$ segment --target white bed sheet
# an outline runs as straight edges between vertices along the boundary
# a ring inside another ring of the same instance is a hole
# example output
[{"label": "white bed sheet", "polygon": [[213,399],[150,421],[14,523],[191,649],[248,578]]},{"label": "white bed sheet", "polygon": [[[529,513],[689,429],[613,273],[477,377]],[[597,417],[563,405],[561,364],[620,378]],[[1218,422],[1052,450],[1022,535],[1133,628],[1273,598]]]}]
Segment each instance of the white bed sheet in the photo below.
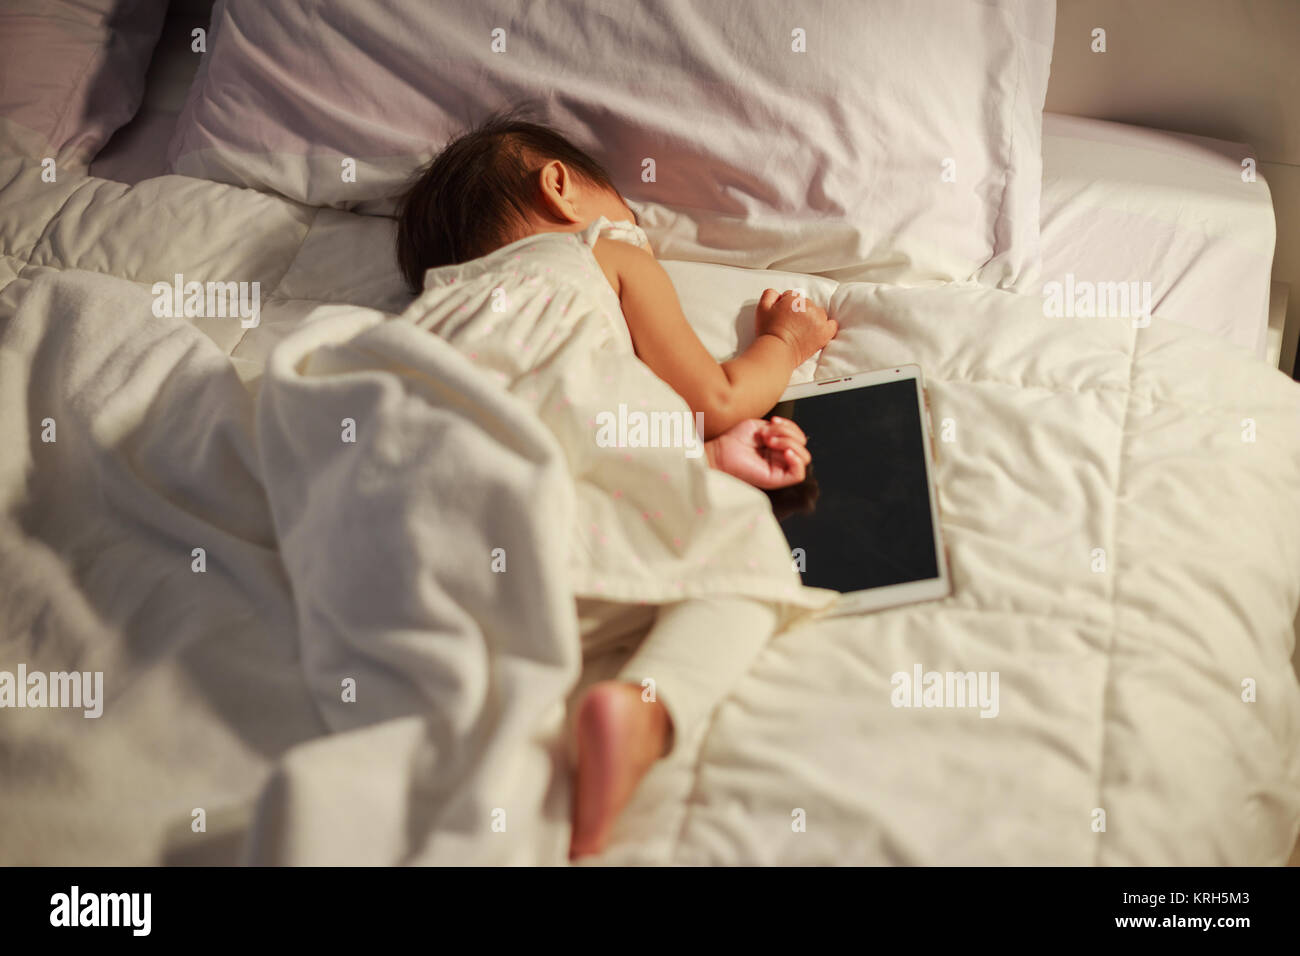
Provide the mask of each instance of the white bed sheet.
[{"label": "white bed sheet", "polygon": [[1066,274],[1091,282],[1150,281],[1154,317],[1192,326],[1266,357],[1270,277],[1275,238],[1275,222],[1270,194],[1264,178],[1243,182],[1242,160],[1255,155],[1247,145],[1085,118],[1045,113],[1043,128],[1043,185],[1041,206],[1042,282],[1064,282]]},{"label": "white bed sheet", "polygon": [[[940,503],[957,589],[949,600],[803,627],[772,642],[701,739],[655,769],[621,823],[603,863],[1281,863],[1300,828],[1300,691],[1290,665],[1300,570],[1300,392],[1294,382],[1219,340],[1166,321],[1139,330],[1120,320],[1044,319],[1038,299],[965,285],[909,289],[681,263],[669,265],[688,314],[717,354],[732,351],[761,288],[805,285],[842,323],[818,370],[823,376],[914,360],[925,368],[936,426],[951,418],[956,440],[936,443]],[[249,850],[265,862],[448,860],[433,820],[420,714],[325,736],[298,655],[319,643],[297,631],[251,419],[266,355],[309,318],[405,308],[388,220],[304,207],[258,193],[176,176],[128,187],[74,176],[43,184],[35,163],[0,161],[0,432],[11,452],[0,463],[0,666],[105,669],[108,701],[102,721],[23,710],[0,721],[0,753],[14,755],[0,802],[0,861],[80,864],[235,859],[259,793],[263,796]],[[253,330],[229,318],[154,319],[150,284],[179,272],[192,281],[261,281],[264,312]],[[1001,674],[1002,700],[996,721],[962,710],[893,708],[891,674],[924,668]],[[211,848],[188,828],[194,806],[209,810]],[[207,574],[190,573],[194,540],[210,542]],[[486,827],[460,832],[485,841],[483,852],[512,850]],[[32,437],[44,415],[58,418],[57,445]],[[1242,701],[1242,678],[1258,683],[1258,702]],[[791,830],[792,809],[807,811],[807,831]],[[463,657],[474,661],[474,630],[465,627]],[[1108,814],[1105,834],[1092,829],[1098,807]],[[502,696],[516,715],[526,698]]]}]

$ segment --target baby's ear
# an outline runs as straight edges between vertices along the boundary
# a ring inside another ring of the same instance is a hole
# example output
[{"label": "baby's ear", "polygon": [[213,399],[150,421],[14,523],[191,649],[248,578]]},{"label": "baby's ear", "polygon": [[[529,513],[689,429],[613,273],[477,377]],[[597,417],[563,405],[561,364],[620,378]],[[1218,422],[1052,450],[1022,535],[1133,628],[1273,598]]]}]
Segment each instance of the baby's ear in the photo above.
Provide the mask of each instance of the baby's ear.
[{"label": "baby's ear", "polygon": [[543,192],[553,192],[557,194],[563,194],[563,182],[565,171],[562,163],[552,160],[543,164],[535,174],[538,185]]},{"label": "baby's ear", "polygon": [[581,221],[574,201],[576,197],[576,181],[571,171],[561,161],[553,159],[544,163],[537,174],[542,203],[546,211],[560,220],[576,223]]}]

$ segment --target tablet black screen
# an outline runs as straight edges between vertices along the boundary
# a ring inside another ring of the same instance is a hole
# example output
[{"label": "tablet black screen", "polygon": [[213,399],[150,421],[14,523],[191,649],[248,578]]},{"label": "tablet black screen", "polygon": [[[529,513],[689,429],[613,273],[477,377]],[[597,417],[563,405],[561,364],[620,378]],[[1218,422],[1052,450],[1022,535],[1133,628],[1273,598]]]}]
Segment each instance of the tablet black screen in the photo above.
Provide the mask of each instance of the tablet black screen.
[{"label": "tablet black screen", "polygon": [[803,548],[806,567],[801,574],[805,584],[845,592],[935,578],[939,573],[930,511],[923,443],[926,439],[918,409],[916,380],[909,379],[815,395],[780,404],[773,412],[796,422],[807,436],[817,494],[811,512],[790,514],[780,521],[792,549]]}]

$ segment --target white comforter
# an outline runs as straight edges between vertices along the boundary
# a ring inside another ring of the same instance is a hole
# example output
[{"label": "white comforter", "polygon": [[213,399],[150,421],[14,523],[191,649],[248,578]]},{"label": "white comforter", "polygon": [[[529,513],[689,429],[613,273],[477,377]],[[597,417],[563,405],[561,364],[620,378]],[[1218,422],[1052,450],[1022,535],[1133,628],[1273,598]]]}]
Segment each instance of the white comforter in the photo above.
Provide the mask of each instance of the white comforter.
[{"label": "white comforter", "polygon": [[[98,721],[59,711],[0,711],[7,786],[0,798],[0,861],[97,864],[243,858],[293,862],[560,862],[568,799],[561,740],[564,699],[578,674],[577,644],[556,548],[569,489],[544,428],[429,336],[410,376],[395,374],[385,350],[421,348],[385,316],[401,310],[385,224],[173,176],[127,189],[87,178],[43,187],[31,167],[0,163],[0,502],[0,669],[103,669],[108,700]],[[917,361],[925,369],[937,438],[937,479],[956,592],[946,601],[802,626],[778,636],[720,710],[696,752],[676,754],[651,772],[599,862],[1266,863],[1285,860],[1300,826],[1300,690],[1290,664],[1300,568],[1300,388],[1246,354],[1158,319],[1147,329],[1119,319],[1045,319],[1039,299],[965,286],[907,289],[672,263],[688,313],[717,355],[735,349],[762,287],[805,285],[842,323],[818,375]],[[326,378],[352,377],[351,397],[394,425],[379,457],[314,471],[295,453],[314,407],[337,433],[341,411],[290,356],[316,336],[335,351]],[[154,319],[148,284],[179,271],[195,279],[262,279],[262,321]],[[921,670],[999,673],[999,711],[893,707],[893,675]],[[494,578],[469,573],[457,544],[487,530],[531,559]],[[329,595],[337,641],[304,624],[314,595]],[[301,328],[282,352],[292,389],[262,375],[273,346]],[[358,487],[395,506],[348,510]],[[58,442],[40,441],[43,418],[58,420]],[[356,703],[345,701],[341,675],[356,677]],[[207,571],[193,572],[193,548],[204,547]]]}]

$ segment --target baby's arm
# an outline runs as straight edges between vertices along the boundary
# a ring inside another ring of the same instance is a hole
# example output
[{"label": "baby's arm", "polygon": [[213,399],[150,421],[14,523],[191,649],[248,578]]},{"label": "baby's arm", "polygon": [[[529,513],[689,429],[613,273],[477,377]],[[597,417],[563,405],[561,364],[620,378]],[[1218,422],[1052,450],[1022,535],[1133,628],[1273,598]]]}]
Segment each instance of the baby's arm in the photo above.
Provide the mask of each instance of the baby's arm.
[{"label": "baby's arm", "polygon": [[838,326],[819,308],[805,301],[803,309],[796,309],[792,292],[781,296],[768,289],[758,309],[759,337],[739,357],[720,364],[713,359],[687,322],[669,277],[649,251],[610,238],[596,242],[593,252],[618,293],[637,356],[685,400],[692,410],[704,414],[704,437],[709,440],[742,421],[762,415],[776,404],[794,369],[832,338]]}]

